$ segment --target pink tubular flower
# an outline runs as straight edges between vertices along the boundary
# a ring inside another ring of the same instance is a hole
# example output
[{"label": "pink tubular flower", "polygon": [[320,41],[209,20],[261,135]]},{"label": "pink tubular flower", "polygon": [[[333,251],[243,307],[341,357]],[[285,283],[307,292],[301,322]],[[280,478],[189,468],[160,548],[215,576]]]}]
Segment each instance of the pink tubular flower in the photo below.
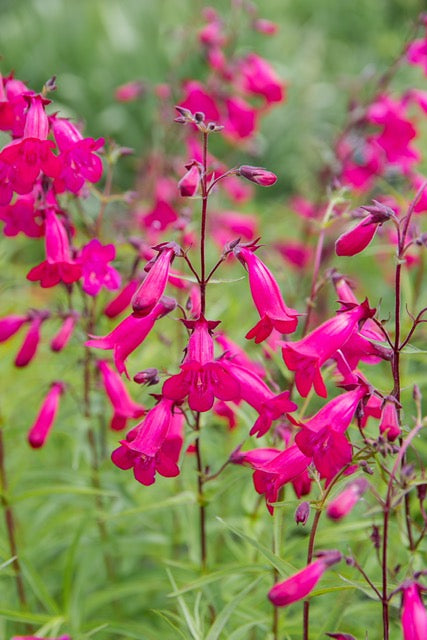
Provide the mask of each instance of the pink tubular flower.
[{"label": "pink tubular flower", "polygon": [[28,434],[28,441],[32,448],[39,448],[43,446],[53,425],[58,409],[60,396],[64,391],[65,387],[62,382],[54,382],[45,398],[35,421]]},{"label": "pink tubular flower", "polygon": [[416,582],[410,581],[406,581],[402,586],[402,604],[401,621],[404,640],[425,640],[427,637],[427,612],[422,601],[421,592],[426,590],[424,586]]},{"label": "pink tubular flower", "polygon": [[406,56],[409,63],[414,65],[418,65],[422,67],[426,76],[427,76],[427,37],[415,40],[411,43],[409,45],[406,52]]},{"label": "pink tubular flower", "polygon": [[224,332],[218,332],[215,336],[215,340],[225,352],[227,359],[231,360],[236,364],[240,365],[246,369],[250,370],[258,376],[262,378],[266,377],[266,371],[262,364],[251,360],[244,350],[227,336]]},{"label": "pink tubular flower", "polygon": [[114,96],[117,101],[122,102],[131,102],[135,100],[140,97],[144,92],[145,88],[144,84],[140,81],[132,81],[119,86],[115,89]]},{"label": "pink tubular flower", "polygon": [[73,260],[67,232],[62,222],[55,212],[52,208],[48,208],[45,213],[46,225],[45,240],[46,260],[35,267],[27,274],[27,279],[31,281],[40,281],[42,288],[48,288],[56,285],[62,281],[68,284],[76,281],[80,279],[82,272],[81,266]]},{"label": "pink tubular flower", "polygon": [[[33,193],[19,197],[11,204],[4,206],[0,206],[0,218],[5,224],[3,231],[4,235],[10,237],[22,233],[29,237],[36,238],[44,235],[44,224],[38,218],[39,213],[35,206],[35,197]],[[1,202],[1,194],[0,196],[0,204]]]},{"label": "pink tubular flower", "polygon": [[400,436],[401,432],[395,399],[391,395],[390,397],[386,397],[382,409],[379,427],[380,433],[386,435],[388,441],[393,442]]},{"label": "pink tubular flower", "polygon": [[233,360],[228,361],[224,359],[223,362],[227,369],[234,378],[239,381],[240,387],[240,397],[257,411],[259,415],[250,432],[250,435],[256,435],[260,437],[268,431],[273,421],[297,409],[297,405],[289,399],[289,391],[285,391],[277,395],[274,394],[257,374],[252,370],[238,364]]},{"label": "pink tubular flower", "polygon": [[360,499],[369,486],[369,484],[367,480],[363,478],[359,478],[348,483],[344,490],[337,495],[329,504],[326,511],[328,517],[335,520],[340,520],[350,512]]},{"label": "pink tubular flower", "polygon": [[94,296],[98,295],[102,287],[112,290],[119,289],[121,282],[121,277],[117,270],[109,265],[109,262],[114,260],[116,256],[116,250],[114,244],[102,245],[98,239],[94,238],[82,248],[79,259],[82,269],[82,276],[83,280],[82,287],[87,294]]},{"label": "pink tubular flower", "polygon": [[62,167],[58,180],[55,184],[58,191],[62,191],[64,188],[76,194],[80,191],[86,181],[93,183],[98,182],[102,176],[103,166],[100,157],[94,152],[99,150],[104,145],[104,139],[83,138],[78,128],[67,119],[63,118],[51,117],[51,122],[53,131],[60,153],[59,159]]},{"label": "pink tubular flower", "polygon": [[73,312],[66,316],[60,328],[56,334],[52,339],[50,345],[51,351],[58,352],[65,348],[69,341],[72,335],[77,321],[79,317],[77,313]]},{"label": "pink tubular flower", "polygon": [[138,279],[133,279],[128,283],[127,283],[117,295],[117,296],[110,301],[106,306],[104,310],[104,314],[109,318],[113,318],[119,315],[129,306],[134,295],[138,287],[139,283]]},{"label": "pink tubular flower", "polygon": [[266,266],[254,253],[258,247],[254,244],[250,247],[245,247],[238,244],[234,249],[234,254],[247,269],[249,276],[249,282],[252,296],[261,319],[246,335],[247,339],[255,338],[255,342],[259,343],[266,339],[274,329],[287,334],[294,332],[298,322],[298,313],[293,309],[287,307],[284,302],[278,285],[272,274]]},{"label": "pink tubular flower", "polygon": [[101,373],[106,393],[112,405],[114,411],[110,425],[113,430],[120,430],[126,427],[127,418],[137,418],[141,416],[145,413],[145,408],[132,400],[123,382],[118,374],[110,367],[106,361],[97,361],[98,368]]},{"label": "pink tubular flower", "polygon": [[201,167],[197,161],[194,160],[186,165],[187,173],[182,177],[178,183],[178,187],[181,197],[192,197],[196,195],[199,189],[200,182],[201,178]]},{"label": "pink tubular flower", "polygon": [[[257,116],[257,111],[241,98],[237,97],[233,97],[226,100],[227,118],[224,123],[224,133],[232,139],[235,140],[241,140],[252,136],[256,128],[257,124],[256,120]],[[264,186],[269,186],[268,184],[264,184]]]},{"label": "pink tubular flower", "polygon": [[58,176],[60,169],[60,161],[51,151],[55,146],[54,142],[47,140],[49,129],[49,120],[44,110],[45,104],[50,102],[39,95],[30,95],[26,98],[29,103],[22,139],[8,144],[0,153],[0,160],[12,168],[12,177],[11,182],[14,190],[20,194],[25,194],[31,191],[41,171],[47,175],[54,178]]},{"label": "pink tubular flower", "polygon": [[183,255],[180,246],[173,242],[159,244],[155,249],[159,252],[157,256],[146,265],[145,269],[149,268],[148,274],[142,282],[133,297],[132,302],[133,313],[137,317],[142,317],[146,316],[152,311],[163,295],[168,281],[170,266],[176,255]]},{"label": "pink tubular flower", "polygon": [[326,569],[340,561],[343,555],[337,550],[324,551],[317,559],[302,570],[284,581],[276,584],[269,592],[268,597],[274,606],[287,606],[306,597],[314,588],[322,576]]},{"label": "pink tubular flower", "polygon": [[375,235],[378,227],[378,223],[374,222],[372,215],[369,215],[351,229],[342,234],[337,240],[335,244],[335,248],[337,256],[352,256],[364,250],[369,244]]},{"label": "pink tubular flower", "polygon": [[27,366],[35,356],[40,342],[41,336],[40,328],[42,324],[49,316],[49,312],[35,312],[30,321],[30,326],[18,353],[15,358],[15,366],[20,367]]},{"label": "pink tubular flower", "polygon": [[249,53],[242,61],[240,65],[240,70],[243,80],[243,89],[252,94],[262,95],[268,104],[275,102],[281,102],[284,98],[284,87],[282,82],[267,61],[253,53]]},{"label": "pink tubular flower", "polygon": [[340,349],[357,329],[358,325],[375,314],[375,309],[371,309],[366,299],[361,305],[356,305],[347,311],[341,311],[338,315],[322,324],[299,341],[283,345],[282,352],[285,363],[290,370],[295,372],[295,384],[301,396],[306,397],[313,385],[317,394],[322,397],[327,397],[327,391],[319,368],[339,349]]},{"label": "pink tubular flower", "polygon": [[84,344],[87,346],[107,350],[113,350],[114,362],[119,373],[124,373],[129,377],[125,364],[127,358],[145,339],[153,327],[156,321],[173,310],[176,306],[176,301],[170,298],[163,297],[160,301],[148,315],[142,318],[139,318],[132,315],[126,318],[111,332],[106,336],[102,337],[94,336]]},{"label": "pink tubular flower", "polygon": [[0,319],[0,342],[5,342],[16,333],[17,333],[24,323],[28,322],[29,320],[28,316],[20,315],[15,315],[11,314],[13,315],[6,316]]},{"label": "pink tubular flower", "polygon": [[241,165],[236,171],[236,175],[242,176],[248,180],[262,186],[272,186],[277,181],[277,177],[274,173],[269,171],[262,167],[259,167],[247,165]]},{"label": "pink tubular flower", "polygon": [[[115,465],[124,470],[133,468],[135,480],[147,486],[154,483],[156,471],[166,477],[174,477],[179,474],[179,469],[176,463],[176,446],[163,450],[174,419],[172,409],[173,401],[161,397],[158,404],[148,412],[144,420],[127,435],[126,440],[121,441],[121,446],[112,453],[112,460]],[[176,432],[172,436],[176,439]],[[176,418],[181,421],[182,417]]]},{"label": "pink tubular flower", "polygon": [[192,331],[186,350],[186,355],[179,374],[173,376],[166,380],[163,386],[162,393],[164,397],[176,401],[183,401],[187,396],[190,408],[195,411],[205,412],[211,409],[215,398],[222,400],[237,401],[240,397],[240,386],[238,381],[228,370],[222,361],[214,361],[214,342],[211,334],[218,322],[208,321],[201,315],[196,321],[183,320],[184,325]]}]

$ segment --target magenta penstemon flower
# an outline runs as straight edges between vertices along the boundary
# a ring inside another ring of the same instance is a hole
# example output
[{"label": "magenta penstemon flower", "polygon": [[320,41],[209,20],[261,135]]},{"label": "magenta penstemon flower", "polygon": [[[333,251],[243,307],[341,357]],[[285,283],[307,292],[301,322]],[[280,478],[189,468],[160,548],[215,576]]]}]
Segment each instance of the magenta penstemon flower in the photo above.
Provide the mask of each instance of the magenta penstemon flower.
[{"label": "magenta penstemon flower", "polygon": [[65,348],[69,341],[73,333],[76,324],[80,315],[75,312],[71,312],[70,314],[65,317],[62,324],[60,328],[56,334],[51,340],[50,347],[52,351],[57,352],[61,351]]},{"label": "magenta penstemon flower", "polygon": [[192,331],[187,348],[185,358],[181,367],[181,372],[165,381],[162,392],[165,397],[177,401],[183,401],[187,396],[190,408],[195,411],[205,412],[211,409],[215,398],[222,400],[240,400],[240,384],[223,363],[214,359],[214,342],[211,334],[219,322],[208,321],[201,315],[196,321],[183,320],[184,325]]},{"label": "magenta penstemon flower", "polygon": [[12,314],[13,315],[6,316],[0,319],[0,342],[5,342],[16,333],[17,333],[24,323],[28,322],[29,320],[28,316],[24,315],[20,315]]},{"label": "magenta penstemon flower", "polygon": [[178,183],[178,187],[181,197],[192,197],[197,195],[199,189],[201,178],[202,167],[198,161],[192,160],[191,162],[185,165],[187,172],[181,179]]},{"label": "magenta penstemon flower", "polygon": [[50,315],[50,313],[46,311],[42,311],[38,312],[34,311],[29,319],[30,323],[27,333],[15,358],[15,366],[20,367],[26,366],[32,361],[36,354],[41,338],[41,325]]},{"label": "magenta penstemon flower", "polygon": [[92,336],[92,338],[85,343],[86,346],[109,350],[113,350],[114,362],[119,373],[125,372],[129,378],[125,364],[127,358],[145,339],[153,327],[156,321],[176,308],[176,301],[170,298],[163,297],[160,301],[149,314],[141,318],[131,315],[126,318],[109,334],[103,337]]},{"label": "magenta penstemon flower", "polygon": [[28,434],[28,441],[32,448],[39,448],[43,446],[53,425],[58,409],[60,396],[64,392],[65,386],[62,382],[54,382],[45,398],[35,421]]},{"label": "magenta penstemon flower", "polygon": [[266,339],[274,329],[286,334],[293,333],[297,327],[298,319],[298,312],[286,306],[284,302],[278,285],[272,274],[266,266],[254,253],[259,247],[255,244],[246,247],[238,244],[233,249],[234,254],[246,268],[248,272],[251,292],[255,305],[261,317],[260,321],[246,335],[247,339],[255,338],[255,342],[258,343]]},{"label": "magenta penstemon flower", "polygon": [[427,636],[427,612],[422,601],[421,593],[427,589],[424,586],[412,580],[408,580],[401,586],[402,596],[402,606],[401,619],[403,635],[403,640],[424,640]]},{"label": "magenta penstemon flower", "polygon": [[121,277],[117,270],[108,264],[116,258],[116,250],[114,244],[102,245],[98,239],[94,238],[82,248],[79,258],[79,262],[82,268],[82,288],[89,296],[97,296],[102,287],[112,290],[119,289],[121,282]]},{"label": "magenta penstemon flower", "polygon": [[135,316],[140,317],[147,316],[154,308],[164,293],[168,281],[170,266],[175,256],[182,255],[182,251],[176,243],[172,242],[168,242],[157,246],[158,255],[146,265],[145,269],[148,273],[133,296],[132,302],[132,306]]},{"label": "magenta penstemon flower", "polygon": [[257,184],[261,186],[272,186],[277,180],[277,176],[272,172],[262,167],[259,167],[247,165],[242,165],[235,171],[236,175],[242,176],[248,180]]},{"label": "magenta penstemon flower", "polygon": [[313,386],[316,393],[322,397],[327,397],[327,391],[319,368],[340,349],[357,330],[359,325],[375,314],[375,309],[371,309],[366,299],[362,304],[350,306],[349,310],[339,312],[337,316],[325,322],[299,341],[286,343],[282,348],[282,352],[285,363],[290,370],[295,372],[295,384],[300,394],[305,398]]},{"label": "magenta penstemon flower", "polygon": [[360,499],[369,486],[368,481],[364,478],[358,478],[348,483],[344,490],[339,493],[329,504],[326,511],[328,517],[334,520],[340,520],[350,512]]},{"label": "magenta penstemon flower", "polygon": [[338,551],[332,550],[323,552],[318,554],[318,559],[311,563],[302,570],[284,581],[276,584],[270,591],[268,596],[273,605],[278,606],[286,606],[305,598],[314,588],[324,573],[327,569],[341,560],[342,554]]},{"label": "magenta penstemon flower", "polygon": [[119,315],[129,306],[134,295],[138,287],[139,283],[138,279],[132,279],[126,284],[116,296],[106,306],[104,310],[104,314],[109,318],[113,318]]},{"label": "magenta penstemon flower", "polygon": [[120,430],[125,428],[128,419],[133,418],[137,418],[143,415],[146,411],[144,407],[134,402],[131,398],[121,378],[109,365],[106,361],[98,361],[97,365],[102,377],[106,393],[110,401],[114,411],[110,425],[113,430]]},{"label": "magenta penstemon flower", "polygon": [[381,417],[379,425],[380,434],[386,435],[388,441],[393,442],[401,435],[401,429],[397,410],[396,399],[392,396],[387,396],[384,401],[381,413]]}]

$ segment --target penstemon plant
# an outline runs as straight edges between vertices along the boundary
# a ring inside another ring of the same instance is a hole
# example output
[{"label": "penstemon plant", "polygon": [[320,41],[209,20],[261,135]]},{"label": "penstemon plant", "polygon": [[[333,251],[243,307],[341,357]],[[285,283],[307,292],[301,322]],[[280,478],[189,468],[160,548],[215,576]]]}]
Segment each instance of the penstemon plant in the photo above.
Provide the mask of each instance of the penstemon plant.
[{"label": "penstemon plant", "polygon": [[[77,480],[64,489],[89,502],[76,523],[64,520],[74,536],[66,546],[61,592],[31,564],[26,550],[19,501],[9,477],[8,423],[0,427],[0,483],[5,526],[1,568],[15,585],[17,605],[1,608],[4,636],[15,640],[150,637],[312,639],[324,636],[345,640],[361,636],[421,640],[427,637],[425,550],[427,526],[423,397],[426,307],[422,303],[426,238],[422,215],[427,209],[427,181],[421,173],[415,110],[426,111],[426,92],[413,88],[398,96],[390,89],[396,69],[408,63],[426,68],[426,38],[411,40],[362,102],[351,100],[345,124],[333,144],[333,159],[318,173],[318,202],[295,197],[288,208],[289,233],[264,242],[256,217],[233,209],[252,196],[251,188],[280,186],[276,173],[248,159],[261,116],[285,100],[285,86],[268,62],[254,53],[239,54],[236,34],[214,9],[206,9],[197,39],[207,64],[206,79],[156,87],[164,145],[142,159],[134,193],[115,193],[115,164],[132,150],[83,136],[81,128],[55,110],[49,99],[56,86],[54,77],[37,93],[12,75],[0,79],[0,129],[11,137],[0,152],[0,213],[5,237],[26,236],[26,278],[31,284],[30,303],[20,310],[8,301],[9,312],[0,319],[0,342],[14,346],[17,336],[26,333],[12,361],[21,372],[36,365],[46,327],[52,327],[49,348],[59,365],[46,367],[50,380],[41,375],[44,396],[26,438],[47,464],[54,451]],[[49,564],[53,557],[48,504],[37,503],[47,523],[39,564]],[[146,88],[137,80],[117,88],[116,100],[123,103],[141,98]],[[244,149],[244,163],[218,160],[212,152],[225,143]],[[252,29],[273,36],[277,27],[244,5]],[[182,135],[185,156],[171,154],[166,142]],[[115,611],[107,621],[92,614],[106,601]],[[374,286],[364,282],[362,262],[368,263]],[[158,578],[166,572],[173,590],[166,602],[167,585]],[[74,415],[77,434],[70,435],[66,422]],[[427,24],[421,15],[413,32]],[[51,493],[63,493],[64,485],[56,484]],[[225,198],[232,210],[218,210]],[[34,256],[44,242],[43,260]],[[30,488],[22,499],[38,497]],[[253,493],[246,468],[253,471]]]}]

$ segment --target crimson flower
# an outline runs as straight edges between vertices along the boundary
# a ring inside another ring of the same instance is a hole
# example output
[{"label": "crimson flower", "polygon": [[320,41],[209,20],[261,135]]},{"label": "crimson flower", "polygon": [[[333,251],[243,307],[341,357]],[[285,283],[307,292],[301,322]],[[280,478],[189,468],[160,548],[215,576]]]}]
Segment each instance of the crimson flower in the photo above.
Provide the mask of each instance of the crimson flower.
[{"label": "crimson flower", "polygon": [[421,592],[426,590],[424,586],[414,581],[407,581],[402,586],[402,605],[401,620],[404,640],[424,640],[427,636],[427,612],[422,601]]},{"label": "crimson flower", "polygon": [[120,376],[110,367],[106,361],[98,361],[97,365],[102,377],[105,390],[113,408],[113,414],[110,425],[113,430],[120,430],[125,428],[127,419],[132,418],[137,418],[141,416],[145,413],[145,408],[132,400]]},{"label": "crimson flower", "polygon": [[35,421],[28,434],[28,441],[32,448],[39,448],[43,446],[53,425],[59,406],[59,398],[64,391],[65,387],[62,382],[54,382],[45,398]]},{"label": "crimson flower", "polygon": [[114,260],[116,256],[116,250],[114,244],[102,245],[98,239],[94,238],[82,248],[79,258],[79,262],[82,268],[82,276],[83,280],[82,287],[87,294],[94,296],[98,295],[102,287],[112,290],[120,288],[121,278],[119,272],[107,263]]},{"label": "crimson flower", "polygon": [[135,316],[142,317],[148,315],[153,309],[163,295],[168,281],[170,266],[176,255],[183,255],[180,247],[173,242],[159,244],[155,249],[159,252],[157,256],[146,265],[145,269],[148,273],[138,288],[133,297],[132,302],[132,306]]}]

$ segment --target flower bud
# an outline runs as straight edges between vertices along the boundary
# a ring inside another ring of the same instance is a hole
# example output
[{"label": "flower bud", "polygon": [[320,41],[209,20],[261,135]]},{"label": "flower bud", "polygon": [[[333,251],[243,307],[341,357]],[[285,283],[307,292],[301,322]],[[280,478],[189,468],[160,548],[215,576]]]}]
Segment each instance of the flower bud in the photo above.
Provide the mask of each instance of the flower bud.
[{"label": "flower bud", "polygon": [[247,165],[241,165],[237,170],[237,175],[241,176],[259,185],[264,186],[270,186],[274,184],[277,180],[277,176],[273,173],[269,171],[264,168]]},{"label": "flower bud", "polygon": [[297,509],[296,509],[294,518],[296,523],[297,524],[302,523],[300,524],[305,525],[309,517],[310,511],[310,505],[308,501],[304,501],[298,505]]}]

